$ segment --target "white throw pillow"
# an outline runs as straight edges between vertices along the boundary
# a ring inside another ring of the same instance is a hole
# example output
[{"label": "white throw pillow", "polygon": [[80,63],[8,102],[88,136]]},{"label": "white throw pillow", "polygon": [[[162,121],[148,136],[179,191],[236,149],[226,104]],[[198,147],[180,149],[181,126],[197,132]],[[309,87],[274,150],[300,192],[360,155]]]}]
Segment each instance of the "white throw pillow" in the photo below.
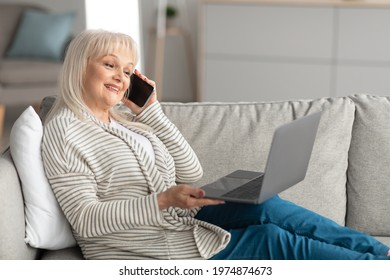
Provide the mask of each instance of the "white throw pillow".
[{"label": "white throw pillow", "polygon": [[76,242],[72,234],[70,226],[63,213],[56,199],[44,172],[41,154],[41,144],[43,133],[43,128],[41,120],[35,111],[30,105],[21,115],[13,125],[10,136],[10,146],[11,154],[21,181],[25,205],[26,229],[26,235],[25,242],[31,246],[37,248],[50,249],[55,250],[74,246]]}]

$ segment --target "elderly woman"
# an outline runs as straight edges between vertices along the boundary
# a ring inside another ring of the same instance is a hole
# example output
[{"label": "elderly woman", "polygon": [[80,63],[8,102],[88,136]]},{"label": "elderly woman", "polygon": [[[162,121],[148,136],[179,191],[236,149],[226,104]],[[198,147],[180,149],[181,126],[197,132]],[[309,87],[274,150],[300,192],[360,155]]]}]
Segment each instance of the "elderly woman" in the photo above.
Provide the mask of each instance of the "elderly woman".
[{"label": "elderly woman", "polygon": [[87,30],[75,37],[68,48],[60,81],[61,94],[46,120],[42,148],[42,154],[46,174],[61,207],[71,225],[76,239],[86,259],[252,259],[323,259],[385,259],[389,248],[366,235],[340,226],[316,214],[275,197],[258,206],[234,205],[226,204],[222,201],[206,199],[202,190],[188,185],[201,179],[203,171],[196,155],[179,131],[164,114],[154,92],[145,106],[141,108],[123,97],[129,86],[131,74],[135,74],[155,87],[155,83],[134,69],[138,59],[137,48],[132,38],[127,35],[103,31]]}]

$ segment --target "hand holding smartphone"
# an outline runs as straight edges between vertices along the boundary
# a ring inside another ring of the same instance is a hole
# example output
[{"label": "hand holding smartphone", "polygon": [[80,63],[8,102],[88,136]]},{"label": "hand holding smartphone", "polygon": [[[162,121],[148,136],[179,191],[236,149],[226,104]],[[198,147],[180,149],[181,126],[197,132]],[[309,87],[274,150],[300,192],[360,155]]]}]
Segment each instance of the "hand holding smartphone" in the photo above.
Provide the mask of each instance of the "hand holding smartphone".
[{"label": "hand holding smartphone", "polygon": [[130,78],[130,85],[125,97],[134,103],[141,108],[144,107],[147,102],[152,94],[154,90],[154,87],[145,81],[135,74],[132,74]]}]

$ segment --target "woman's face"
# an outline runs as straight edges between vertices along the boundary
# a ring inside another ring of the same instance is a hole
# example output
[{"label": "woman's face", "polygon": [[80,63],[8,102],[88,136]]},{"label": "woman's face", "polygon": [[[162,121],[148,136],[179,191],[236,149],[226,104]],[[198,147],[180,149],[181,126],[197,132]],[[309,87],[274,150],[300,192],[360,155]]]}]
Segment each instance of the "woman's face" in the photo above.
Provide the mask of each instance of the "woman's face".
[{"label": "woman's face", "polygon": [[86,104],[97,117],[101,117],[108,112],[108,110],[120,102],[123,97],[125,92],[129,86],[130,78],[134,65],[133,58],[131,52],[123,50],[118,50],[110,54],[101,57],[89,59],[87,66],[84,84],[83,99]]}]

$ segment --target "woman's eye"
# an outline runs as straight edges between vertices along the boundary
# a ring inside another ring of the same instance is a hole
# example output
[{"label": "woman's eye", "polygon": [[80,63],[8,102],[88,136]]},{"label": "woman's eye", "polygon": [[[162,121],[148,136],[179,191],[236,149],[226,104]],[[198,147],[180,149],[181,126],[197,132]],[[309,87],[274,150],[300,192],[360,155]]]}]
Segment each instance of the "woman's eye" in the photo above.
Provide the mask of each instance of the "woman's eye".
[{"label": "woman's eye", "polygon": [[105,63],[105,67],[106,66],[110,68],[113,68],[114,66],[114,65],[109,63]]},{"label": "woman's eye", "polygon": [[124,74],[129,77],[131,74],[132,73],[128,71],[124,71]]}]

